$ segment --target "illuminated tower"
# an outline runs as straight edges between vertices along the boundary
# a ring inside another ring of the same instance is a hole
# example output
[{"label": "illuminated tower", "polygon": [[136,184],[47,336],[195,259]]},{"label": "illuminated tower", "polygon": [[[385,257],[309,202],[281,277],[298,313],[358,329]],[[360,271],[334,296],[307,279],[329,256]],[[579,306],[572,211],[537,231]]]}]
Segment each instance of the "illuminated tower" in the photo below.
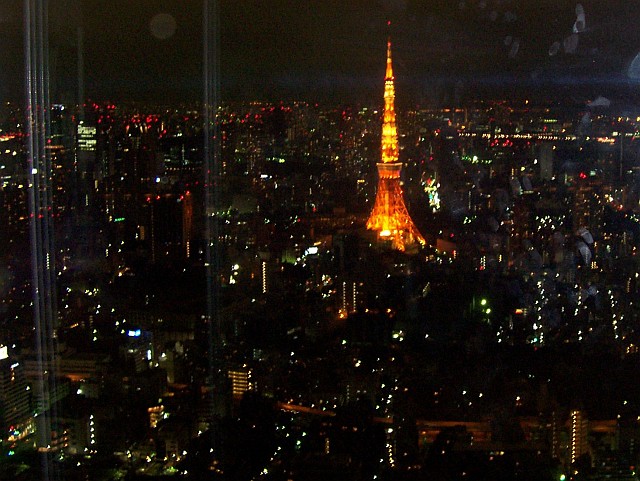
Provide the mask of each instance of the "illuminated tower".
[{"label": "illuminated tower", "polygon": [[391,44],[389,40],[387,48],[387,59],[384,98],[384,108],[381,145],[381,162],[377,164],[379,179],[375,203],[371,214],[367,222],[367,229],[376,231],[380,241],[391,244],[393,248],[402,251],[416,243],[425,244],[425,241],[410,217],[404,202],[400,178],[402,165],[399,161],[399,152],[395,110],[394,105],[395,93],[391,54]]}]

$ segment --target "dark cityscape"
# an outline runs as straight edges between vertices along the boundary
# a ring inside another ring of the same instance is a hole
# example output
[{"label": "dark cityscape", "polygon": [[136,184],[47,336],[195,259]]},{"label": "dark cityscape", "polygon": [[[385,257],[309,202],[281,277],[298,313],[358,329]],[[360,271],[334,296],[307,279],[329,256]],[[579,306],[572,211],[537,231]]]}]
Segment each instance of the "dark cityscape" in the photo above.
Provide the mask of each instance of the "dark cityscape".
[{"label": "dark cityscape", "polygon": [[367,2],[257,0],[24,0],[0,5],[0,344],[0,479],[20,481],[305,480],[634,480],[640,461],[640,106],[640,1],[390,0]]}]

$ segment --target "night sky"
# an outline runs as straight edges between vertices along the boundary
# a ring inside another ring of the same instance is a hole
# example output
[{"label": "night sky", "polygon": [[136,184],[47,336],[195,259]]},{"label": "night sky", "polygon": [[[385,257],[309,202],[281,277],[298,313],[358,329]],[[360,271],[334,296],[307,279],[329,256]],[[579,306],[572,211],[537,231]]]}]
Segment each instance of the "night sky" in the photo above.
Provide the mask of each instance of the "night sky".
[{"label": "night sky", "polygon": [[[640,50],[640,0],[582,1],[586,27],[577,34],[577,46],[570,43],[578,3],[561,0],[358,0],[344,1],[224,0],[220,2],[221,44],[221,86],[224,99],[280,99],[333,100],[338,102],[365,101],[381,94],[386,36],[392,34],[399,102],[444,102],[467,99],[479,91],[556,88],[580,91],[587,85],[594,92],[637,87],[627,74],[630,62]],[[198,101],[201,94],[201,0],[51,0],[52,91],[55,102],[76,100],[76,33],[78,25],[84,26],[86,94],[93,99]],[[0,0],[0,100],[20,100],[22,93],[22,36],[21,1]],[[554,41],[559,48],[553,53]]]}]

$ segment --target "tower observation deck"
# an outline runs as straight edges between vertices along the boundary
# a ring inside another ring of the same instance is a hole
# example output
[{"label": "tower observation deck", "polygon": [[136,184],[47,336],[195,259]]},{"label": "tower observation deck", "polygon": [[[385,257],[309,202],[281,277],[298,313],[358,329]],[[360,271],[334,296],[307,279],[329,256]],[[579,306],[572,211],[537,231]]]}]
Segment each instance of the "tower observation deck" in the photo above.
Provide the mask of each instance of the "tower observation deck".
[{"label": "tower observation deck", "polygon": [[367,223],[367,229],[376,231],[379,241],[390,244],[392,248],[403,251],[408,247],[418,244],[424,245],[425,241],[410,217],[404,202],[401,181],[401,175],[402,164],[399,160],[399,152],[395,108],[395,92],[391,53],[391,41],[387,45],[387,58],[384,95],[384,107],[381,144],[381,162],[377,164],[379,179],[375,203]]}]

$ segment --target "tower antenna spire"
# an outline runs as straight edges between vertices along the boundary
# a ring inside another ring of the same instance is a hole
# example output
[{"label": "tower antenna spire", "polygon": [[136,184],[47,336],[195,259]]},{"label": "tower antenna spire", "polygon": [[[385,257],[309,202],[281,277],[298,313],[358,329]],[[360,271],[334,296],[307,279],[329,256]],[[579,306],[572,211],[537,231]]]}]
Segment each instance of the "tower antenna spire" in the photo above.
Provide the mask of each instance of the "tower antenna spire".
[{"label": "tower antenna spire", "polygon": [[400,179],[402,164],[399,160],[399,151],[395,107],[395,91],[391,52],[391,39],[387,44],[387,57],[384,92],[384,108],[381,141],[381,161],[377,164],[379,179],[375,203],[371,214],[367,222],[367,229],[377,231],[379,240],[385,243],[390,242],[391,247],[398,250],[404,251],[407,246],[426,243],[424,239],[410,217],[404,202]]}]

